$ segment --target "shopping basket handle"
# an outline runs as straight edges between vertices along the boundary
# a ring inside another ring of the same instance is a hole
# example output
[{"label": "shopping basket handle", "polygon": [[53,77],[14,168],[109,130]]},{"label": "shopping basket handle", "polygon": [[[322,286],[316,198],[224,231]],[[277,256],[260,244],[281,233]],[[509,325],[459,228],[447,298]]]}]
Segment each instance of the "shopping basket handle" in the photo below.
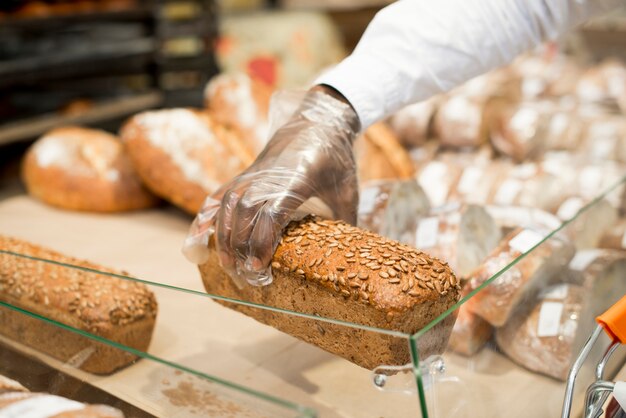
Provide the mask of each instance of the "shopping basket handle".
[{"label": "shopping basket handle", "polygon": [[626,341],[626,294],[617,302],[605,312],[596,318],[596,321],[602,326],[604,330],[614,341],[618,341],[623,345]]}]

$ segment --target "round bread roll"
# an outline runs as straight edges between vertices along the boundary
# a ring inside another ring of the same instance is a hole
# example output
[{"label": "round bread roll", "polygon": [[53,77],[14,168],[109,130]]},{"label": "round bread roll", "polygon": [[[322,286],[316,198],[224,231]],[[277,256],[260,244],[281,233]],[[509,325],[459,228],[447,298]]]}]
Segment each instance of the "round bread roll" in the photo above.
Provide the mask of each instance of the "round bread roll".
[{"label": "round bread roll", "polygon": [[51,205],[66,209],[99,212],[116,212],[148,208],[158,203],[156,197],[143,187],[131,164],[120,141],[115,136],[103,131],[70,126],[54,129],[35,142],[26,153],[22,167],[22,176],[29,193],[33,196]]},{"label": "round bread roll", "polygon": [[216,123],[205,113],[196,110],[180,108],[143,112],[132,117],[121,129],[121,136],[136,170],[144,182],[153,192],[190,213],[194,214],[198,212],[205,198],[248,166],[253,159],[236,135],[223,126]]},{"label": "round bread roll", "polygon": [[214,120],[235,131],[242,139],[244,143],[253,154],[257,155],[264,147],[268,140],[269,128],[268,116],[269,106],[272,90],[268,85],[261,81],[250,77],[244,74],[222,74],[213,78],[207,85],[204,92],[205,104]]}]

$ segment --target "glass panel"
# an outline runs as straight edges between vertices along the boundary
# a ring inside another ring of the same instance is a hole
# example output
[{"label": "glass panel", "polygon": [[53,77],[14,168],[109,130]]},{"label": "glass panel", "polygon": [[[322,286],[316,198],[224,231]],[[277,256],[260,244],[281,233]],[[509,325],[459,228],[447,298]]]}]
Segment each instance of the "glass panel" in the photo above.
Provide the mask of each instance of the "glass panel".
[{"label": "glass panel", "polygon": [[[579,238],[597,225],[598,213],[602,214],[601,203],[621,198],[626,177],[618,182],[611,185],[554,230],[535,230],[525,227],[512,231],[487,258],[480,267],[464,278],[464,296],[456,305],[413,336],[416,341],[432,338],[437,332],[436,325],[450,316],[458,316],[448,348],[441,358],[443,364],[426,374],[418,375],[418,379],[430,384],[419,384],[420,398],[424,400],[423,417],[495,417],[560,416],[565,390],[565,379],[582,346],[595,328],[594,318],[626,294],[626,253],[622,250],[606,248],[591,248]],[[593,382],[595,368],[609,344],[609,339],[603,334],[585,363],[576,381],[573,413],[575,417],[582,411],[585,389]],[[611,380],[626,358],[626,350],[619,346],[606,367],[605,379]],[[420,358],[420,369],[426,370],[423,363],[431,363],[432,359]]]},{"label": "glass panel", "polygon": [[[119,408],[129,416],[198,417],[202,416],[297,417],[317,416],[316,410],[293,401],[287,392],[274,391],[269,385],[249,384],[245,379],[261,377],[245,371],[251,364],[228,362],[224,337],[242,339],[241,350],[246,351],[245,330],[226,336],[211,328],[220,321],[204,319],[206,298],[196,298],[196,305],[182,292],[150,288],[159,303],[156,326],[148,312],[150,308],[144,299],[146,287],[105,274],[96,274],[54,262],[2,252],[4,276],[1,281],[5,292],[0,307],[0,374],[18,381],[32,391],[46,392],[90,403],[103,403]],[[78,287],[65,278],[81,274]],[[180,315],[170,321],[166,316],[177,310]],[[126,295],[110,289],[117,285]],[[44,287],[40,279],[44,274],[48,277]],[[98,287],[88,287],[90,283],[102,282]],[[109,287],[104,283],[118,281]],[[106,296],[111,291],[112,299]]]}]

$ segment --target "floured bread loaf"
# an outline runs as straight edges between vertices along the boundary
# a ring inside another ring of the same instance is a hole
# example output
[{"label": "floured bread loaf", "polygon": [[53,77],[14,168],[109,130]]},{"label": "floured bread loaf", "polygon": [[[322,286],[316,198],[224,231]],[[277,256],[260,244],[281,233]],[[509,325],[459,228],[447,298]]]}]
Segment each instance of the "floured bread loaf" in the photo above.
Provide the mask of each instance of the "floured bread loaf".
[{"label": "floured bread loaf", "polygon": [[23,179],[30,194],[48,204],[66,209],[101,212],[114,212],[146,208],[156,204],[157,198],[144,188],[118,138],[106,132],[102,131],[71,126],[54,129],[43,136],[30,147],[23,161],[22,172]]},{"label": "floured bread loaf", "polygon": [[[467,302],[467,306],[473,313],[477,314],[494,326],[498,327],[506,323],[516,306],[529,300],[542,288],[548,285],[550,280],[556,272],[562,269],[574,255],[573,246],[558,236],[553,236],[546,240],[514,265],[497,277]],[[528,229],[518,228],[507,235],[500,244],[469,277],[464,292],[472,291],[480,286],[524,253],[530,250],[547,236],[547,232]]]},{"label": "floured bread loaf", "polygon": [[[0,253],[0,300],[11,305],[139,350],[146,351],[149,345],[156,318],[157,308],[155,297],[144,285],[130,281],[5,253]],[[92,373],[108,374],[133,362],[137,358],[125,351],[92,340],[70,331],[62,331],[59,327],[4,307],[0,311],[0,333],[15,341],[34,348],[60,360],[70,362],[72,366]],[[75,259],[21,240],[0,236],[0,249],[20,254],[92,269],[115,273],[111,270],[102,268],[92,263]]]},{"label": "floured bread loaf", "polygon": [[[341,222],[307,218],[289,225],[274,255],[272,265],[273,281],[270,285],[262,287],[245,286],[240,289],[220,266],[216,252],[212,250],[209,261],[200,267],[205,288],[209,293],[312,315],[413,334],[444,312],[459,300],[459,287],[457,279],[447,264],[409,247]],[[409,346],[406,339],[271,311],[218,301],[253,318],[369,369],[382,365],[400,365],[410,362]],[[444,351],[454,320],[454,315],[450,315],[438,325],[436,330],[418,341],[421,358]]]},{"label": "floured bread loaf", "polygon": [[454,186],[458,181],[462,172],[462,167],[451,163],[437,160],[433,160],[421,166],[416,176],[420,184],[426,193],[433,207],[437,207],[446,204]]},{"label": "floured bread loaf", "polygon": [[0,394],[0,416],[9,418],[12,417],[29,417],[34,418],[38,417],[55,418],[124,418],[124,415],[117,409],[104,405],[88,405],[58,396],[42,393],[18,392],[8,392]]},{"label": "floured bread loaf", "polygon": [[205,105],[213,119],[217,122],[235,131],[249,150],[252,155],[258,155],[269,139],[269,122],[268,117],[269,107],[272,90],[270,86],[261,81],[242,73],[237,74],[221,74],[211,79],[204,90]]},{"label": "floured bread loaf", "polygon": [[409,180],[382,180],[366,182],[361,188],[358,212],[358,223],[360,227],[397,241],[407,244],[414,244],[414,233],[419,219],[428,213],[430,206],[427,196],[414,178]]},{"label": "floured bread loaf", "polygon": [[433,123],[435,135],[442,145],[456,148],[477,147],[486,142],[488,135],[487,126],[484,115],[486,98],[480,97],[474,97],[462,94],[457,94],[449,97],[440,104],[437,112],[434,117]]},{"label": "floured bread loaf", "polygon": [[206,196],[237,175],[253,161],[253,157],[235,134],[215,122],[207,115],[191,109],[170,109],[143,112],[132,117],[121,129],[121,135],[137,173],[153,192],[194,215],[201,207]]},{"label": "floured bread loaf", "polygon": [[414,244],[416,248],[448,262],[453,270],[462,277],[471,273],[499,243],[501,238],[501,231],[489,214],[481,206],[471,205],[462,205],[453,203],[433,210],[428,215],[421,218],[416,228]]},{"label": "floured bread loaf", "polygon": [[468,310],[465,306],[461,306],[458,310],[458,315],[451,334],[449,342],[449,348],[455,352],[467,356],[471,356],[477,353],[492,337],[494,328],[486,321]]}]

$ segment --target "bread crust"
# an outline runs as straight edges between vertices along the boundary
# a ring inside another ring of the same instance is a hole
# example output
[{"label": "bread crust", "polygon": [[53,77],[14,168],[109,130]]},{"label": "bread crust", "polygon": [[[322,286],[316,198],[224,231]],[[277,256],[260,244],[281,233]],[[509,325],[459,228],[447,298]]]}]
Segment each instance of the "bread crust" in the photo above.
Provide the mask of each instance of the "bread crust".
[{"label": "bread crust", "polygon": [[63,127],[52,130],[33,144],[25,155],[22,166],[22,178],[30,194],[48,204],[65,209],[98,212],[117,212],[149,208],[157,204],[158,199],[145,188],[136,173],[118,138],[104,131],[75,127]]},{"label": "bread crust", "polygon": [[144,112],[134,116],[122,127],[120,134],[137,173],[151,191],[192,214],[197,213],[201,208],[206,196],[212,193],[246,167],[238,140],[231,132],[213,122],[208,115],[194,109],[170,109]]},{"label": "bread crust", "polygon": [[[157,314],[156,300],[152,292],[143,284],[10,254],[0,252],[0,300],[21,309],[142,351],[148,350]],[[0,333],[18,342],[30,346],[88,372],[99,374],[108,374],[133,362],[136,357],[124,351],[69,331],[63,333],[58,326],[3,306],[0,310]],[[78,260],[18,239],[0,236],[0,249],[20,254],[111,273],[123,274],[86,261]]]}]

